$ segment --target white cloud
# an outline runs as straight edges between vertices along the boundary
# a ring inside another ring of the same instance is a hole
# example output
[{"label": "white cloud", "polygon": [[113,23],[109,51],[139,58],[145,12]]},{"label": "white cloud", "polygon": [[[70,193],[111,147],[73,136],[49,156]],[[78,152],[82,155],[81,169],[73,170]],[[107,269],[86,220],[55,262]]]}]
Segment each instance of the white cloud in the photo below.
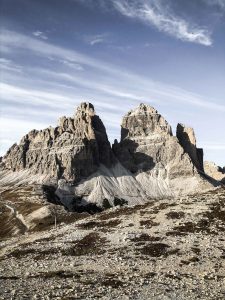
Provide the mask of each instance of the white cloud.
[{"label": "white cloud", "polygon": [[67,66],[71,68],[79,71],[83,71],[84,69],[82,65],[75,62],[64,59],[62,60],[60,60],[60,62]]},{"label": "white cloud", "polygon": [[6,70],[15,72],[20,73],[22,73],[22,68],[23,67],[19,66],[10,60],[2,57],[0,59],[0,67],[1,71]]},{"label": "white cloud", "polygon": [[61,59],[57,59],[52,57],[53,56],[48,56],[47,58],[51,61],[53,61],[58,62],[75,70],[79,71],[83,71],[84,69],[84,67],[80,64],[75,61],[70,59],[70,60],[65,58]]},{"label": "white cloud", "polygon": [[0,64],[4,64],[7,65],[11,64],[11,60],[1,57],[0,60]]},{"label": "white cloud", "polygon": [[193,25],[173,14],[166,5],[162,5],[160,0],[139,0],[135,1],[125,0],[112,0],[115,9],[123,15],[130,18],[139,20],[144,23],[149,24],[155,26],[159,30],[177,38],[184,41],[196,43],[201,44],[207,46],[211,46],[212,42],[209,31],[206,30]]},{"label": "white cloud", "polygon": [[71,104],[73,101],[73,99],[69,97],[64,96],[54,93],[47,92],[33,89],[22,88],[17,86],[12,85],[3,83],[0,83],[1,97],[2,99],[10,101],[14,101],[15,103],[22,104],[27,104],[31,103],[35,106],[39,107],[44,105],[45,106],[56,108],[57,107],[59,108],[63,106],[67,106]]},{"label": "white cloud", "polygon": [[[170,111],[175,107],[179,112],[201,109],[201,115],[214,111],[221,115],[225,112],[225,105],[216,102],[185,90],[159,82],[154,81],[146,76],[140,76],[116,66],[80,53],[79,52],[54,45],[46,41],[40,40],[10,31],[1,31],[0,44],[4,45],[10,48],[11,53],[21,53],[26,55],[27,51],[32,59],[22,66],[23,71],[22,75],[11,70],[3,70],[2,77],[6,82],[0,85],[2,102],[1,105],[2,114],[1,118],[4,117],[4,132],[8,125],[14,120],[10,133],[6,134],[2,137],[5,150],[10,144],[4,140],[9,136],[14,141],[33,128],[32,122],[47,121],[53,124],[58,117],[63,114],[72,115],[75,106],[82,101],[91,101],[95,106],[98,113],[106,125],[107,131],[110,135],[111,141],[119,136],[119,125],[123,114],[131,108],[136,106],[141,102],[145,102],[158,107],[170,107]],[[20,118],[23,118],[27,120],[29,128],[24,126],[21,130],[14,128]],[[2,57],[0,63],[7,65],[12,65],[16,63],[6,58]],[[76,67],[71,67],[66,63],[72,63],[83,68],[82,72],[77,72]],[[35,63],[41,59],[42,65],[46,62],[45,68],[37,67],[39,66]],[[61,64],[66,65],[63,69]],[[51,65],[50,57],[53,60]]]},{"label": "white cloud", "polygon": [[84,37],[84,41],[90,45],[93,46],[97,44],[101,44],[106,42],[107,40],[107,34],[103,33],[105,34],[89,35]]},{"label": "white cloud", "polygon": [[40,38],[44,40],[47,40],[48,38],[45,33],[44,33],[41,31],[35,31],[31,33],[36,37]]},{"label": "white cloud", "polygon": [[16,32],[7,30],[0,30],[0,45],[10,49],[10,51],[17,49],[23,49],[31,51],[36,54],[42,56],[54,59],[61,59],[70,61],[81,64],[86,65],[93,67],[97,67],[102,70],[109,70],[111,67],[104,64],[99,66],[99,62],[86,55],[84,55],[76,51],[63,48],[59,46],[56,46],[45,41],[38,40]]},{"label": "white cloud", "polygon": [[[71,83],[71,79],[81,85],[108,93],[108,95],[134,99],[144,99],[148,98],[157,99],[162,99],[166,97],[167,101],[182,102],[195,106],[220,111],[225,111],[225,106],[203,98],[199,95],[181,89],[177,87],[166,85],[159,82],[156,82],[148,78],[131,73],[118,67],[80,53],[74,50],[71,50],[56,46],[44,41],[37,40],[15,32],[2,30],[0,36],[0,44],[10,47],[11,50],[17,51],[17,49],[27,50],[34,55],[37,55],[46,58],[51,57],[60,61],[69,61],[77,64],[89,66],[88,74],[89,78],[88,80],[85,74],[83,78],[80,73],[79,78],[73,74],[62,74],[56,72],[52,72],[52,76],[65,77],[63,78]],[[94,77],[90,79],[90,70],[93,70]],[[109,78],[110,84],[106,83]],[[35,71],[38,68],[34,68]]]}]

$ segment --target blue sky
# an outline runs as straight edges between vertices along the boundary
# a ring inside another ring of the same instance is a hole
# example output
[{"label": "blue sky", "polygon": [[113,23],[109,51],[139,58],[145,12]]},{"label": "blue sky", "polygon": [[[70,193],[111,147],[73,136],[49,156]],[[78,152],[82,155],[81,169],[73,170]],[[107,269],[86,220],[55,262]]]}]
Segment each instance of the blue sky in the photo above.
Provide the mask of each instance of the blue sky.
[{"label": "blue sky", "polygon": [[1,87],[0,126],[0,155],[4,154],[8,148],[30,130],[34,128],[38,129],[56,125],[56,121],[61,115],[72,116],[76,106],[83,101],[92,102],[105,125],[111,142],[120,136],[120,125],[122,117],[127,111],[143,102],[154,106],[168,121],[172,125],[174,134],[178,121],[194,128],[199,146],[204,148],[205,160],[211,160],[220,165],[225,165],[225,11],[225,0],[63,0],[0,0],[1,17],[0,48]]}]

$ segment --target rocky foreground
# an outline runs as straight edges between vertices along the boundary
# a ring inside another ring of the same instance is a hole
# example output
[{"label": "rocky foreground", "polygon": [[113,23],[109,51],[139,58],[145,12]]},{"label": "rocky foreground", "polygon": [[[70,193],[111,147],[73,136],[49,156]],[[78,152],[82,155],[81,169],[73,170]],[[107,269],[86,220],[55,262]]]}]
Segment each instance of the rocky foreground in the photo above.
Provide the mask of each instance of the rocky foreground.
[{"label": "rocky foreground", "polygon": [[81,214],[82,219],[69,224],[52,225],[44,231],[39,230],[32,233],[25,232],[23,236],[2,239],[0,255],[0,299],[128,299],[225,299],[225,191],[223,187],[200,195],[184,196],[177,198],[152,201],[145,204],[132,207],[115,207],[92,216]]}]

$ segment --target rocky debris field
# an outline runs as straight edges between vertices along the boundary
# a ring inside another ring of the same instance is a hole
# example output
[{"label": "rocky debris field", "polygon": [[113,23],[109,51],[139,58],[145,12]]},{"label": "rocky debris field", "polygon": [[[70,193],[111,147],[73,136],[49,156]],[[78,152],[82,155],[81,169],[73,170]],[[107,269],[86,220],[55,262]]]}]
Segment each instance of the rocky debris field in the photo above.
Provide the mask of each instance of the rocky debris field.
[{"label": "rocky debris field", "polygon": [[18,237],[2,239],[0,254],[0,299],[62,299],[66,300],[79,299],[205,299],[225,299],[225,190],[221,188],[201,195],[186,196],[175,199],[168,199],[153,201],[146,204],[133,207],[115,207],[103,212],[82,219],[69,224],[61,224],[51,227],[44,231],[26,232]]}]

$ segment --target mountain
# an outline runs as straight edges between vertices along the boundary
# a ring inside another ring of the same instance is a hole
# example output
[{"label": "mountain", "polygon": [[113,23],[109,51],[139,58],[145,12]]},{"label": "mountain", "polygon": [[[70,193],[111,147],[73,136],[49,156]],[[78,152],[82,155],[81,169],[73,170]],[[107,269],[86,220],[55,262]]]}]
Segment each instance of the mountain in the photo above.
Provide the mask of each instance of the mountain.
[{"label": "mountain", "polygon": [[14,144],[2,159],[0,170],[0,187],[28,185],[44,185],[54,189],[54,195],[67,209],[72,210],[86,206],[93,205],[97,208],[105,208],[117,205],[127,204],[132,205],[144,203],[150,199],[157,199],[200,192],[213,188],[212,183],[205,177],[203,167],[203,150],[196,147],[196,139],[193,129],[178,123],[177,136],[173,136],[171,127],[165,119],[152,107],[141,103],[137,108],[128,112],[122,120],[120,141],[115,140],[114,145],[110,145],[104,125],[101,120],[95,113],[94,106],[90,103],[81,103],[76,110],[74,117],[60,117],[57,128],[50,127],[43,130],[32,130],[22,138],[19,144]]},{"label": "mountain", "polygon": [[69,118],[63,117],[59,119],[58,126],[55,128],[50,127],[39,131],[33,130],[23,137],[19,144],[14,144],[8,151],[3,159],[5,169],[15,172],[29,170],[31,175],[39,174],[33,180],[43,182],[57,182],[58,179],[63,178],[69,182],[77,182],[82,178],[88,176],[97,170],[101,162],[109,168],[112,163],[112,152],[108,140],[104,126],[99,117],[95,115],[93,105],[86,103],[82,103],[78,108],[75,114],[74,118]]}]

